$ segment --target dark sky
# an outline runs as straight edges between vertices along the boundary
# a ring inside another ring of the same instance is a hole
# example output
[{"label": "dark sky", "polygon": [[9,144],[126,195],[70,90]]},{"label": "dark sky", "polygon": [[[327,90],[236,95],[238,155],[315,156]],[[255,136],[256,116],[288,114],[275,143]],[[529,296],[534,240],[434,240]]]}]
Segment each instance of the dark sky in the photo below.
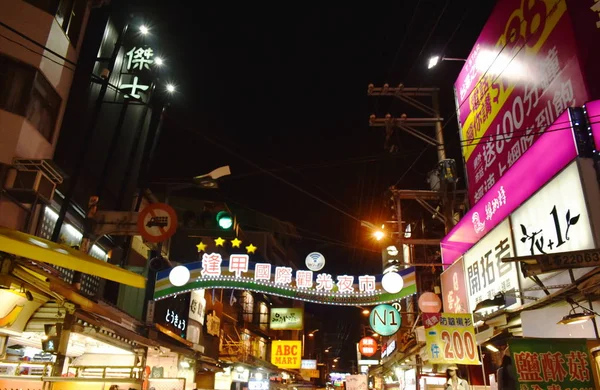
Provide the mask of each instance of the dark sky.
[{"label": "dark sky", "polygon": [[[221,165],[231,165],[232,176],[222,181],[222,191],[229,200],[295,224],[304,236],[345,243],[340,245],[305,239],[303,248],[324,252],[331,272],[351,267],[353,274],[380,271],[380,252],[355,250],[351,247],[375,247],[364,238],[368,234],[355,219],[381,222],[390,213],[382,208],[384,190],[395,183],[401,188],[427,188],[426,175],[436,164],[435,150],[406,134],[399,133],[400,150],[392,155],[383,150],[383,129],[368,127],[369,114],[415,114],[395,100],[367,97],[368,83],[422,87],[437,86],[441,88],[442,116],[449,119],[444,132],[449,155],[460,162],[452,86],[463,63],[445,62],[431,71],[426,68],[427,59],[433,54],[466,58],[495,1],[439,0],[398,1],[377,8],[374,3],[301,5],[288,4],[284,7],[240,9],[235,6],[223,10],[189,9],[189,2],[181,0],[155,1],[148,23],[163,43],[161,50],[168,64],[164,79],[177,83],[178,89],[164,127],[153,172],[157,179],[185,178],[208,172]],[[280,179],[264,173],[258,168],[272,170]],[[415,216],[422,214],[421,209],[411,211]],[[421,159],[409,169],[418,155]]]}]

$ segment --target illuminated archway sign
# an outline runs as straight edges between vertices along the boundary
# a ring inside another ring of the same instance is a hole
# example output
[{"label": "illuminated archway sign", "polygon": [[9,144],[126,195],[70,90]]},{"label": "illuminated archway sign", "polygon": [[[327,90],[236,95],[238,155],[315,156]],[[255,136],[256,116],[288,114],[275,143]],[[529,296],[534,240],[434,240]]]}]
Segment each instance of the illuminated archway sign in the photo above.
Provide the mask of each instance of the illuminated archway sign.
[{"label": "illuminated archway sign", "polygon": [[[363,305],[375,305],[392,302],[416,293],[415,276],[414,267],[399,271],[403,281],[402,289],[394,293],[386,292],[381,285],[382,275],[364,275],[360,276],[340,275],[336,277],[326,273],[317,273],[307,270],[294,270],[290,267],[273,267],[268,263],[251,263],[248,255],[234,254],[229,257],[229,261],[224,261],[219,253],[203,254],[202,261],[185,264],[159,272],[155,283],[154,299],[158,300],[197,289],[208,288],[221,288],[247,290],[294,299],[317,303],[348,306]],[[184,284],[176,285],[171,282],[175,280],[177,284],[181,283],[170,272],[176,268],[177,275],[182,275],[181,268],[176,267],[186,267],[189,271],[189,280]]]}]

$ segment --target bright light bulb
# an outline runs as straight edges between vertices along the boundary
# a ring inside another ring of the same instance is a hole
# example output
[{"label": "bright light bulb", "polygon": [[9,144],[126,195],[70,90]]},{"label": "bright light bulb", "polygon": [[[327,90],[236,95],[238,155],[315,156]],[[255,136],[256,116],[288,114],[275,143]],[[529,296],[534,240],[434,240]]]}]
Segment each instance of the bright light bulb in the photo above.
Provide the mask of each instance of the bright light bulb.
[{"label": "bright light bulb", "polygon": [[385,235],[385,233],[381,231],[375,231],[373,234],[376,240],[379,241],[383,239]]},{"label": "bright light bulb", "polygon": [[428,69],[430,69],[434,67],[438,64],[440,57],[438,56],[434,56],[430,58],[428,64]]},{"label": "bright light bulb", "polygon": [[169,274],[169,280],[173,286],[182,286],[186,284],[190,278],[190,272],[188,268],[182,265],[178,265],[171,270]]},{"label": "bright light bulb", "polygon": [[143,25],[141,25],[139,29],[142,34],[144,35],[148,34],[149,30],[147,26]]},{"label": "bright light bulb", "polygon": [[160,66],[164,64],[164,62],[162,58],[158,57],[156,57],[154,61],[156,65]]},{"label": "bright light bulb", "polygon": [[391,294],[395,294],[401,291],[403,287],[403,280],[401,275],[395,272],[387,272],[383,277],[381,282],[383,289],[387,292]]},{"label": "bright light bulb", "polygon": [[171,93],[175,92],[175,86],[173,84],[169,84],[166,86],[167,92]]}]

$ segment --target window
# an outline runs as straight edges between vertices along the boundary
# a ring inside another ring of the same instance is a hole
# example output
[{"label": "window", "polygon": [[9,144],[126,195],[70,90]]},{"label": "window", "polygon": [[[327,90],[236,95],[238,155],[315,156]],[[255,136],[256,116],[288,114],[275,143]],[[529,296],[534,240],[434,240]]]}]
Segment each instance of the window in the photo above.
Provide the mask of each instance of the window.
[{"label": "window", "polygon": [[61,0],[55,17],[60,26],[70,39],[71,43],[74,47],[77,45],[81,29],[86,8],[86,0]]},{"label": "window", "polygon": [[242,295],[243,320],[246,322],[253,322],[254,297],[253,296],[250,292],[246,291],[244,291]]},{"label": "window", "polygon": [[259,326],[261,330],[267,330],[269,322],[269,312],[267,304],[264,302],[260,302],[259,307]]},{"label": "window", "polygon": [[9,57],[0,55],[0,109],[25,117],[48,141],[52,142],[56,121],[61,103],[61,98],[42,74],[33,67],[15,60]]},{"label": "window", "polygon": [[55,15],[58,9],[58,6],[60,1],[58,0],[26,0],[24,1],[52,15]]}]

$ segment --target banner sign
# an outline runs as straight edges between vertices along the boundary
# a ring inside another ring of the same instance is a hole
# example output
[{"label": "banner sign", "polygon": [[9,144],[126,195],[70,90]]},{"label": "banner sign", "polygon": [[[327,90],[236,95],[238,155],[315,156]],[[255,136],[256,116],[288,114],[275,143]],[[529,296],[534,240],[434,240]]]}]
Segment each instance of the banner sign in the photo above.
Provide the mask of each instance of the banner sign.
[{"label": "banner sign", "polygon": [[513,213],[510,217],[515,235],[516,251],[516,256],[541,255],[556,252],[567,252],[577,250],[591,249],[595,247],[593,231],[588,213],[580,172],[579,161],[574,161]]},{"label": "banner sign", "polygon": [[442,313],[422,313],[426,336],[426,342],[429,355],[429,364],[448,364],[452,363],[470,365],[478,365],[480,364],[472,318],[472,314]]},{"label": "banner sign", "polygon": [[302,308],[271,308],[270,319],[270,329],[275,330],[303,330],[303,316],[304,312]]},{"label": "banner sign", "polygon": [[508,342],[513,363],[514,375],[521,389],[550,389],[563,390],[572,389],[591,390],[597,388],[594,384],[591,362],[585,339],[521,339],[511,338]]},{"label": "banner sign", "polygon": [[465,215],[451,231],[441,241],[441,247],[443,264],[450,265],[466,252],[486,234],[506,218],[524,202],[573,160],[577,155],[569,114],[566,110],[528,150],[526,154],[522,155],[518,160]]},{"label": "banner sign", "polygon": [[463,266],[463,259],[461,258],[445,270],[441,275],[441,285],[443,300],[443,311],[449,313],[469,313],[468,297]]},{"label": "banner sign", "polygon": [[[515,264],[502,262],[503,258],[512,256],[515,250],[512,238],[509,220],[507,219],[482,239],[464,255],[464,267],[467,285],[469,306],[473,311],[479,302],[488,299],[492,299],[497,293],[519,289],[519,275]],[[488,313],[480,313],[484,316]]]},{"label": "banner sign", "polygon": [[578,58],[577,42],[573,28],[573,24],[565,0],[505,0],[498,3],[475,44],[455,84],[461,138],[471,205],[477,203],[534,143],[549,125],[553,123],[566,108],[583,104],[589,98]]},{"label": "banner sign", "polygon": [[591,126],[592,132],[596,147],[600,147],[600,100],[596,100],[591,102],[587,102],[584,107],[585,111],[587,115],[588,121]]},{"label": "banner sign", "polygon": [[291,340],[286,341],[272,340],[271,359],[271,363],[280,368],[297,369],[301,369],[301,363],[302,345],[301,341]]},{"label": "banner sign", "polygon": [[[294,270],[290,267],[273,267],[268,263],[255,263],[248,261],[248,255],[231,254],[229,261],[224,261],[219,253],[208,254],[204,253],[202,261],[183,264],[158,272],[154,292],[154,299],[159,300],[201,288],[218,288],[246,290],[316,303],[347,306],[366,305],[374,305],[396,301],[416,293],[415,274],[414,266],[398,272],[403,280],[403,289],[397,293],[388,293],[381,288],[382,275],[365,275],[361,276],[341,275],[336,277],[326,273],[319,273],[313,276],[313,271],[303,270]],[[170,279],[171,270],[184,266],[188,271],[187,282],[174,285]]]}]

